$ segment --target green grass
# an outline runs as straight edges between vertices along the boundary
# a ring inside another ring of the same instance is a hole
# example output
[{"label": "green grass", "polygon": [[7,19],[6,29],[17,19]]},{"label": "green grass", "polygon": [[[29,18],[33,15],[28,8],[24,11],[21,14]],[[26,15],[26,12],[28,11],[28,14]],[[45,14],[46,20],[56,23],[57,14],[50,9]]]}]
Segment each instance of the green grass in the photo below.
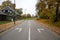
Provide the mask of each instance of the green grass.
[{"label": "green grass", "polygon": [[5,24],[10,22],[12,21],[0,21],[0,24]]},{"label": "green grass", "polygon": [[35,18],[33,18],[23,18],[23,20],[31,20]]}]

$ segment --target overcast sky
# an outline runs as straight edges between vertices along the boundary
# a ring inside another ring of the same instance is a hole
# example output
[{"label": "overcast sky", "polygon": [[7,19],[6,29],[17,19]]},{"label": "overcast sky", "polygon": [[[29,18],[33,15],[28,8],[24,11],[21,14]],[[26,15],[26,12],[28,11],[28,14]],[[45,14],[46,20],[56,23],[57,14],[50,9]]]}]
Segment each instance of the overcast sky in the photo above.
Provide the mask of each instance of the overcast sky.
[{"label": "overcast sky", "polygon": [[[36,10],[35,12],[36,8],[35,6],[37,2],[37,0],[16,0],[16,8],[23,8],[23,13],[26,13],[35,14]],[[0,0],[0,4],[3,3],[1,2],[5,0]],[[14,4],[14,0],[10,0],[13,2]]]}]

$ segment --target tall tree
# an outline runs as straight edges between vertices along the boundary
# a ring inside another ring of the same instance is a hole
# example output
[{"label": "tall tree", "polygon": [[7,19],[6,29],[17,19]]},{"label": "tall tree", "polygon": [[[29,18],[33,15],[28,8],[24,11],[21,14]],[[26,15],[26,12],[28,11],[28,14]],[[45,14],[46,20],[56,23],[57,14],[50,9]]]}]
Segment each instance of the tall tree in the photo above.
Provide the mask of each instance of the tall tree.
[{"label": "tall tree", "polygon": [[54,21],[58,21],[58,13],[60,5],[60,0],[56,0],[57,2],[56,1],[57,6],[56,7],[56,20]]},{"label": "tall tree", "polygon": [[27,14],[27,18],[31,18],[31,14]]},{"label": "tall tree", "polygon": [[38,13],[38,17],[39,16],[41,12],[45,9],[46,5],[45,0],[38,0],[38,2],[36,6],[38,8],[36,8]]},{"label": "tall tree", "polygon": [[20,9],[16,9],[16,11],[19,13],[20,17],[23,12],[22,10],[23,10],[21,7]]},{"label": "tall tree", "polygon": [[7,6],[9,6],[14,9],[15,7],[15,3],[14,5],[11,1],[7,0],[3,2],[2,1],[1,9],[2,9]]}]

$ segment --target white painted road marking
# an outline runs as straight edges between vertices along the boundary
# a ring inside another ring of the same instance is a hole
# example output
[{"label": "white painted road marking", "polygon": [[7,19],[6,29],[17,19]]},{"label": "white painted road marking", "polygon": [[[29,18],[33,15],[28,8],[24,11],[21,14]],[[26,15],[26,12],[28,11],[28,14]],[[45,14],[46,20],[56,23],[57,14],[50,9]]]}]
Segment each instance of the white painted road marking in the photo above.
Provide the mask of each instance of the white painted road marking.
[{"label": "white painted road marking", "polygon": [[20,29],[18,28],[14,29],[16,30]]},{"label": "white painted road marking", "polygon": [[38,32],[42,32],[44,29],[37,29]]},{"label": "white painted road marking", "polygon": [[17,32],[21,32],[22,30],[22,28],[18,28],[14,29],[19,31]]},{"label": "white painted road marking", "polygon": [[30,31],[30,25],[31,25],[29,21],[29,31],[28,40],[30,40],[30,33],[31,29]]},{"label": "white painted road marking", "polygon": [[22,30],[22,28],[20,28],[19,31],[20,33]]}]

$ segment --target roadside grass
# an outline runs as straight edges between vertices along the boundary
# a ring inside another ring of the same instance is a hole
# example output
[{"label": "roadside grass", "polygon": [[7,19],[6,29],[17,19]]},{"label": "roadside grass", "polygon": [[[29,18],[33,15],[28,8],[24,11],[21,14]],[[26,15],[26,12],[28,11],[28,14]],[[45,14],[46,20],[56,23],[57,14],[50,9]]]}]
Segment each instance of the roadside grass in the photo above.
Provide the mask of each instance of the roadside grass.
[{"label": "roadside grass", "polygon": [[50,29],[60,35],[60,21],[58,22],[52,22],[51,20],[45,19],[41,19],[37,20],[37,22],[43,25],[49,29]]},{"label": "roadside grass", "polygon": [[60,21],[58,22],[53,22],[48,19],[40,19],[37,21],[39,21],[46,24],[58,27],[60,27]]},{"label": "roadside grass", "polygon": [[35,18],[33,18],[24,18],[21,20],[31,20]]},{"label": "roadside grass", "polygon": [[0,21],[0,24],[5,24],[10,22],[12,21]]},{"label": "roadside grass", "polygon": [[56,22],[53,22],[49,20],[47,20],[44,22],[52,26],[59,27],[60,29],[60,21]]},{"label": "roadside grass", "polygon": [[[17,23],[14,25],[14,22],[8,21],[4,21],[0,26],[0,34],[6,31],[7,30],[8,30],[13,27],[16,27],[14,26],[21,24],[19,23],[23,23],[19,20],[15,22]],[[1,20],[1,22],[2,22],[2,21]],[[5,23],[5,24],[4,25],[4,23]]]},{"label": "roadside grass", "polygon": [[0,33],[5,31],[6,30],[10,28],[10,26],[14,25],[10,22],[12,21],[0,21]]},{"label": "roadside grass", "polygon": [[57,26],[55,27],[60,27],[60,21],[58,22],[53,23],[53,25]]}]

